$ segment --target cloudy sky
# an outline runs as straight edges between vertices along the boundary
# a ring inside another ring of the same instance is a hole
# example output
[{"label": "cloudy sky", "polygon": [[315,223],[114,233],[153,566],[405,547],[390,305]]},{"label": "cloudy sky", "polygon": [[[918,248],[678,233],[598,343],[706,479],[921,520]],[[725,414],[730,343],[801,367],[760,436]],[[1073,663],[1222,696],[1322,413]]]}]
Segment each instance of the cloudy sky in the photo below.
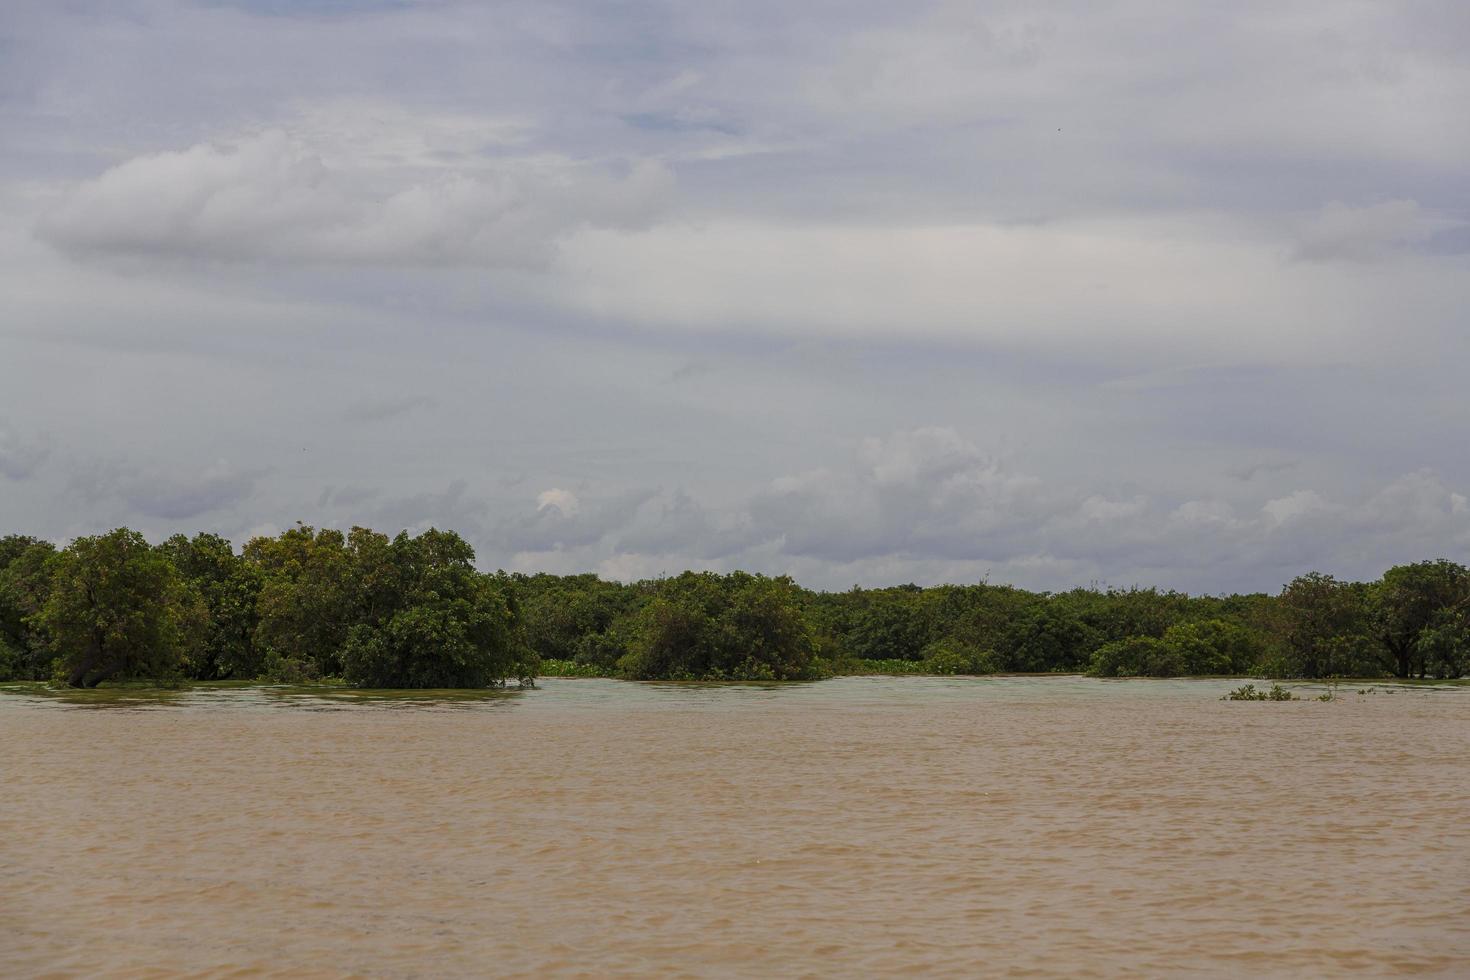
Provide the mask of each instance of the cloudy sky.
[{"label": "cloudy sky", "polygon": [[892,2],[456,2],[452,0],[6,0],[0,7],[0,527],[62,540],[126,523],[152,536],[205,529],[241,540],[292,525],[456,528],[475,544],[484,567],[642,577],[691,567],[788,573],[813,586],[982,580],[1056,589],[1091,583],[1270,592],[1308,568],[1368,578],[1405,559],[1470,557],[1470,5],[1458,0]]}]

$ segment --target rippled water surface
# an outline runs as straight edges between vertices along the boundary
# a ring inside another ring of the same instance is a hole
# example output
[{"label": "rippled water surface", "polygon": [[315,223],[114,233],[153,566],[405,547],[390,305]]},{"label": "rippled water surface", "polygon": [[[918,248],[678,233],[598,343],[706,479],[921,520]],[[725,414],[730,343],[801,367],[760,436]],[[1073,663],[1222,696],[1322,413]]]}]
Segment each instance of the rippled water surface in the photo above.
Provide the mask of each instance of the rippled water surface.
[{"label": "rippled water surface", "polygon": [[1241,703],[1217,700],[1238,681],[1092,681],[1078,678],[847,678],[810,685],[743,687],[548,680],[539,691],[413,697],[250,689],[123,695],[0,695],[0,975],[13,976],[875,975],[1318,975],[1418,973],[1470,977],[1470,689],[1346,688],[1337,702]]}]

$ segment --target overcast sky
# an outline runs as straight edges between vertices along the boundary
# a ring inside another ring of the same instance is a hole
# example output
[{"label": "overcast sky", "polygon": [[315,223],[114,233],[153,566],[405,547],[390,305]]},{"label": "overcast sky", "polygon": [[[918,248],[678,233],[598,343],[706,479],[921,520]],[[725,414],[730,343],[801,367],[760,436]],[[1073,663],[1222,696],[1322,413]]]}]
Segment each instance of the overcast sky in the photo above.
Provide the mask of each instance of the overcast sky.
[{"label": "overcast sky", "polygon": [[1470,557],[1470,5],[1460,0],[893,2],[350,2],[346,0],[3,0],[0,9],[0,528],[63,540],[125,524],[157,537],[209,529],[240,542],[293,524],[459,529],[489,569],[591,571],[626,580],[690,568],[788,573],[815,587],[988,580],[1056,590],[1090,583],[1269,592],[1309,568],[1365,579],[1402,560]]}]

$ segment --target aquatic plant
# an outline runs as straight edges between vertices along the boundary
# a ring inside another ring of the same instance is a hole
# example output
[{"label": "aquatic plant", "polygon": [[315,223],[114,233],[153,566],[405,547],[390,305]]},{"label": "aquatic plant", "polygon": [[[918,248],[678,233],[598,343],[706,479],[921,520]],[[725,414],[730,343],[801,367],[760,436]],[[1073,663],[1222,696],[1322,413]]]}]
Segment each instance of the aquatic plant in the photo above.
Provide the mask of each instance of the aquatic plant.
[{"label": "aquatic plant", "polygon": [[1258,690],[1254,684],[1246,684],[1222,696],[1221,700],[1242,701],[1284,701],[1299,700],[1292,692],[1278,684],[1273,684],[1269,690]]}]

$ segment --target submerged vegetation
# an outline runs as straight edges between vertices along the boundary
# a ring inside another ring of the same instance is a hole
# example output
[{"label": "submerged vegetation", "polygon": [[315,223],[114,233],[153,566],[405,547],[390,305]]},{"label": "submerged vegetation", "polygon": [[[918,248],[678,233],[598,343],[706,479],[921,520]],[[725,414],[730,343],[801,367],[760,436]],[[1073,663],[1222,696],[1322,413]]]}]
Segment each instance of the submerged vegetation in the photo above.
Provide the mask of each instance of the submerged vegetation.
[{"label": "submerged vegetation", "polygon": [[[174,536],[155,546],[128,528],[76,540],[64,548],[21,534],[0,538],[0,680],[47,680],[81,689],[139,679],[157,683],[259,679],[291,684],[331,679],[360,688],[481,688],[544,675],[673,680],[802,680],[854,673],[955,675],[960,674],[1084,672],[1103,677],[1190,676],[1458,678],[1470,672],[1470,569],[1445,559],[1397,566],[1374,582],[1348,582],[1315,572],[1297,577],[1277,595],[1194,596],[1155,589],[1085,589],[1043,594],[991,583],[817,592],[782,577],[687,572],[676,577],[622,584],[587,575],[481,573],[470,546],[452,531],[390,537],[361,527],[345,532],[299,525],[275,537],[256,537],[238,551],[218,535]],[[1229,698],[1281,700],[1248,684]]]},{"label": "submerged vegetation", "polygon": [[1278,684],[1273,684],[1269,690],[1258,690],[1254,684],[1246,684],[1222,696],[1221,700],[1240,701],[1287,701],[1300,700],[1292,692]]}]

